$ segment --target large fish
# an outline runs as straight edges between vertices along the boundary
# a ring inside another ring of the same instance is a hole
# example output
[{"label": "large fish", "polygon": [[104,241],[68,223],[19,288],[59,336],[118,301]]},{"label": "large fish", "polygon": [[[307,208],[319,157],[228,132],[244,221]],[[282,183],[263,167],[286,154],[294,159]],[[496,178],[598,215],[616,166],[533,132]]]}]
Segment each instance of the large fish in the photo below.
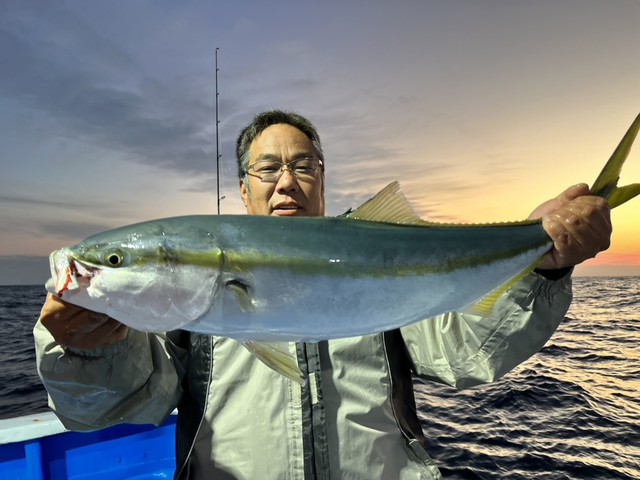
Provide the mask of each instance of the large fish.
[{"label": "large fish", "polygon": [[[426,222],[417,216],[394,182],[366,203],[345,217],[291,218],[240,215],[188,216],[156,220],[123,227],[89,237],[81,243],[55,251],[50,256],[52,277],[46,288],[72,304],[106,314],[135,329],[156,332],[178,329],[235,338],[271,367],[293,379],[301,380],[294,359],[278,341],[316,341],[392,330],[448,311],[465,311],[490,316],[493,303],[504,290],[535,267],[552,245],[539,220],[492,224],[461,225]],[[607,198],[612,208],[640,194],[640,183],[617,188],[618,176],[640,126],[639,114],[593,186],[590,193]]]}]

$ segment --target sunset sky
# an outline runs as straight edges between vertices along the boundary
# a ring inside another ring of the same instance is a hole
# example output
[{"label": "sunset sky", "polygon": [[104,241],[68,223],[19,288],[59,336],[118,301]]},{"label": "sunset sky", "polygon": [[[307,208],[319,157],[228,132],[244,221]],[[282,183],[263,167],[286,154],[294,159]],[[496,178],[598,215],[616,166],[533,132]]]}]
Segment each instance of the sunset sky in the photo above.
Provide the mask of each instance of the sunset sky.
[{"label": "sunset sky", "polygon": [[[360,204],[393,180],[399,180],[407,197],[424,218],[437,221],[484,222],[524,219],[538,205],[576,182],[592,183],[640,109],[640,1],[541,0],[526,2],[499,0],[271,2],[75,1],[4,1],[0,3],[0,284],[33,284],[46,281],[48,268],[45,258],[51,251],[109,228],[160,217],[216,212],[215,123],[215,47],[219,47],[220,134],[222,214],[242,213],[235,174],[234,144],[238,132],[258,112],[272,108],[293,109],[313,120],[321,133],[327,165],[327,215],[335,215]],[[577,274],[640,274],[640,198],[613,211],[614,232],[611,249],[578,269]],[[640,139],[623,170],[621,184],[640,182]]]}]

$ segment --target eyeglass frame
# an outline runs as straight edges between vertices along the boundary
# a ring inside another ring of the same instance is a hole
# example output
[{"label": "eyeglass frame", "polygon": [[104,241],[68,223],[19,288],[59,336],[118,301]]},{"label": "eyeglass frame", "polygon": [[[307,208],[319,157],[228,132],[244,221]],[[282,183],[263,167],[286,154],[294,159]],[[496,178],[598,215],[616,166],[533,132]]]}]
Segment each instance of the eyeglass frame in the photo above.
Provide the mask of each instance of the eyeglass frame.
[{"label": "eyeglass frame", "polygon": [[[323,160],[315,157],[304,157],[300,158],[297,158],[289,162],[285,163],[273,160],[264,159],[256,161],[244,170],[244,175],[250,175],[258,178],[265,183],[275,183],[281,178],[286,168],[286,170],[297,179],[299,178],[294,169],[290,168],[293,163],[294,167],[296,163],[303,160],[314,160],[318,162],[318,166],[310,176],[315,178],[318,169],[324,172],[324,164]],[[274,164],[280,165],[278,172],[278,176],[272,180],[264,180],[259,174],[255,172],[254,166],[263,162],[268,162]],[[254,173],[248,172],[253,168]]]}]

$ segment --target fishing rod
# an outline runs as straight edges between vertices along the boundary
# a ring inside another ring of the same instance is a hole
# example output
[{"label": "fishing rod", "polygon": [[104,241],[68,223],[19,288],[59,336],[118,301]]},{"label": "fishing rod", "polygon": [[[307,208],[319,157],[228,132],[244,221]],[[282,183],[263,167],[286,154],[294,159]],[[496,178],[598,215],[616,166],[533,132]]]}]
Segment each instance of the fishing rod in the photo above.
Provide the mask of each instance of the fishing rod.
[{"label": "fishing rod", "polygon": [[219,48],[215,48],[215,87],[216,95],[215,99],[216,135],[216,162],[217,184],[217,214],[220,215],[220,203],[221,199],[220,194],[220,161],[221,155],[219,152],[219,129],[218,127],[220,122],[219,119],[219,103],[218,80],[218,52]]}]

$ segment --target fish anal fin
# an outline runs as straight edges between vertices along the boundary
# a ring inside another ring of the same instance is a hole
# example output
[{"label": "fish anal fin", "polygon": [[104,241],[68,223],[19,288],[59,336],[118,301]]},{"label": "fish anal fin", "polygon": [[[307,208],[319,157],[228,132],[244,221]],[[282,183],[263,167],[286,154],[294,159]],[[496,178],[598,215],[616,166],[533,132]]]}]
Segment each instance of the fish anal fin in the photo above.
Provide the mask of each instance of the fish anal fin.
[{"label": "fish anal fin", "polygon": [[537,259],[531,264],[488,293],[483,297],[460,312],[475,315],[492,318],[496,317],[494,310],[497,300],[505,291],[531,271],[541,262],[544,257],[544,255]]},{"label": "fish anal fin", "polygon": [[237,281],[233,280],[226,283],[225,286],[234,296],[242,312],[247,313],[255,313],[255,308],[252,302],[249,294],[247,285]]},{"label": "fish anal fin", "polygon": [[245,348],[266,365],[273,370],[292,380],[302,384],[304,380],[295,358],[290,352],[286,343],[274,342],[245,341],[241,343],[245,346]]},{"label": "fish anal fin", "polygon": [[415,212],[400,189],[399,183],[395,181],[388,185],[372,198],[364,203],[355,210],[345,215],[349,218],[379,222],[399,224],[422,224],[424,222]]}]

